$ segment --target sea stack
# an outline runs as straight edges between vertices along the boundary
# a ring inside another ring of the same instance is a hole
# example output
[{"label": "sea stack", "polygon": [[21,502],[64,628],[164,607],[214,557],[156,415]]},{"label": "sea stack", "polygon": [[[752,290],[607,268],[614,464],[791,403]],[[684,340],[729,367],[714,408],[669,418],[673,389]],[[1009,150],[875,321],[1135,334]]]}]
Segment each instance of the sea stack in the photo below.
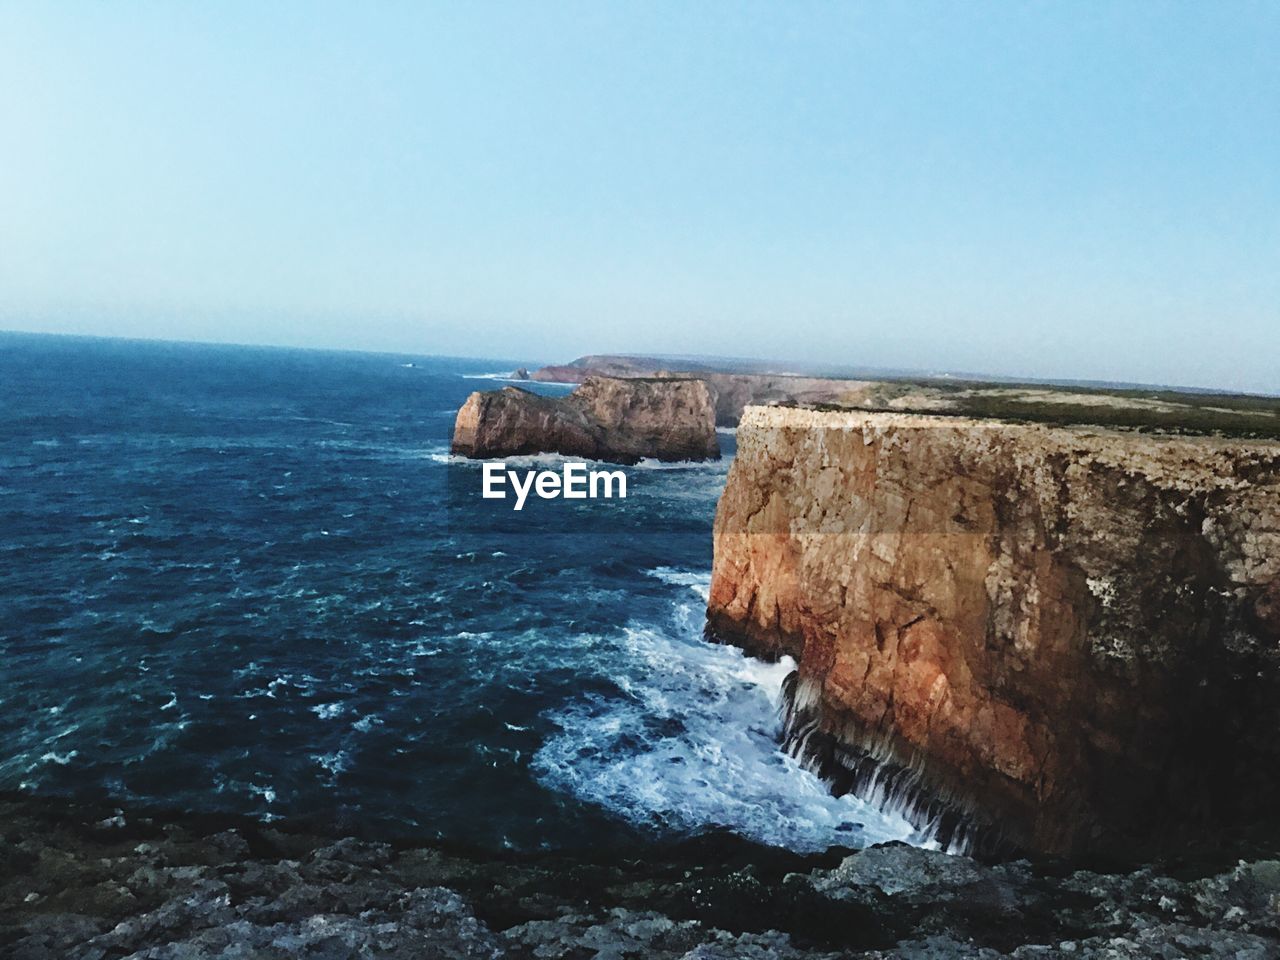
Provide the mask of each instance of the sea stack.
[{"label": "sea stack", "polygon": [[673,461],[718,459],[720,452],[715,427],[715,405],[706,385],[701,380],[682,378],[622,379],[590,376],[567,397],[551,398],[514,387],[471,394],[457,414],[451,448],[453,453],[466,457],[485,458],[547,453],[629,464],[644,458]]},{"label": "sea stack", "polygon": [[956,848],[1009,847],[1052,853],[1168,851],[1188,836],[1264,820],[1280,796],[1280,443],[938,416],[750,407],[738,431],[738,453],[717,513],[707,634],[761,656],[794,656],[799,668],[788,685],[787,745],[842,789],[876,794]]}]

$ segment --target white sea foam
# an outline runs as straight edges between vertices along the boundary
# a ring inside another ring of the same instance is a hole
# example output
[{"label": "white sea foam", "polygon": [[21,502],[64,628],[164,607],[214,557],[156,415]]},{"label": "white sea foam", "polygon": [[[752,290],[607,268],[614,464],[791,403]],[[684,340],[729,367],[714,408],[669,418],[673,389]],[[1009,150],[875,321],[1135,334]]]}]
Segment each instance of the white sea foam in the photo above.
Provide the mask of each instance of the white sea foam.
[{"label": "white sea foam", "polygon": [[446,445],[438,445],[423,450],[421,456],[436,463],[467,465],[479,468],[486,462],[498,462],[510,467],[516,467],[558,470],[570,462],[611,469],[658,471],[686,470],[699,471],[709,474],[726,474],[731,462],[729,458],[707,461],[663,461],[653,458],[641,458],[636,464],[620,466],[616,463],[577,456],[571,456],[550,452],[481,459],[464,457],[452,454]]},{"label": "white sea foam", "polygon": [[330,753],[313,755],[312,758],[315,762],[329,773],[331,778],[335,777],[347,768],[350,758],[346,751],[340,750]]},{"label": "white sea foam", "polygon": [[[619,667],[613,678],[623,695],[588,697],[551,716],[560,728],[535,755],[531,767],[546,785],[600,805],[631,822],[688,831],[722,827],[763,843],[799,850],[913,839],[913,827],[903,818],[881,812],[853,796],[834,797],[820,779],[777,748],[782,680],[795,666],[788,658],[772,665],[746,656],[736,648],[705,643],[700,636],[702,603],[677,598],[669,624],[629,624],[614,638]],[[709,575],[660,567],[650,575],[705,597]]]},{"label": "white sea foam", "polygon": [[727,471],[730,461],[725,459],[706,461],[663,461],[652,458],[643,458],[633,465],[635,469],[650,470],[700,470],[708,472],[721,473]]},{"label": "white sea foam", "polygon": [[275,791],[270,785],[262,786],[251,783],[247,785],[248,792],[253,795],[262,797],[267,804],[271,804],[275,802],[277,796]]},{"label": "white sea foam", "polygon": [[688,587],[701,597],[705,601],[709,599],[710,573],[677,570],[672,568],[663,566],[647,571],[648,575],[667,583],[674,585]]},{"label": "white sea foam", "polygon": [[320,704],[311,708],[312,712],[316,714],[320,719],[332,719],[341,715],[345,710],[345,706],[341,703],[327,703],[325,704]]}]

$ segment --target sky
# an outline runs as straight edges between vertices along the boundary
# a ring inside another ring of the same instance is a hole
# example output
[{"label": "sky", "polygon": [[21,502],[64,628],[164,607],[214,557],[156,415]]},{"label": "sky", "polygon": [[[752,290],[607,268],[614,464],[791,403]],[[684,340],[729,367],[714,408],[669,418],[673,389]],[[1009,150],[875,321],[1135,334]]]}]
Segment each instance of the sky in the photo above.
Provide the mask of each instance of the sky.
[{"label": "sky", "polygon": [[1280,392],[1280,3],[811,2],[87,3],[0,1],[0,329],[564,361],[587,352],[690,353],[1020,376],[1120,380]]}]

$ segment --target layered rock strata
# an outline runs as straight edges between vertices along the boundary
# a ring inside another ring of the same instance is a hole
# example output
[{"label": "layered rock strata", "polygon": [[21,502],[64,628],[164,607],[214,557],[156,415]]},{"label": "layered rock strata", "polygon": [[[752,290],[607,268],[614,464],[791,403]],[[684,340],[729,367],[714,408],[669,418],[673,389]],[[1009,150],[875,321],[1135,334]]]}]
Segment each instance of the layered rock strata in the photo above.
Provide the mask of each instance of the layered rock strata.
[{"label": "layered rock strata", "polygon": [[549,453],[631,464],[645,457],[668,461],[717,459],[719,455],[713,401],[704,382],[690,379],[620,379],[595,377],[586,379],[571,395],[559,398],[546,397],[515,387],[471,394],[457,414],[451,448],[454,454],[479,458]]},{"label": "layered rock strata", "polygon": [[1168,847],[1189,832],[1234,827],[1265,816],[1280,791],[1280,444],[922,416],[749,407],[738,433],[738,453],[717,513],[708,633],[759,655],[796,657],[799,668],[788,689],[787,745],[823,771],[835,786],[899,807],[924,831],[956,847],[996,843],[1053,852]]}]

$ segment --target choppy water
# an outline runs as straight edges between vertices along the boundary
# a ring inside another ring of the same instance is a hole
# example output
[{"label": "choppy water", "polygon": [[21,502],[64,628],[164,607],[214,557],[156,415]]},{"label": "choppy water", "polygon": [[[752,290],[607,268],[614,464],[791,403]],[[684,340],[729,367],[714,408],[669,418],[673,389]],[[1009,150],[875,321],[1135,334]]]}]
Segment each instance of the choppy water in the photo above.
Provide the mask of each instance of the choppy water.
[{"label": "choppy water", "polygon": [[778,692],[787,665],[767,665],[701,640],[713,512],[728,464],[631,467],[627,501],[533,502],[519,515],[477,501],[480,468],[446,454],[454,411],[498,362],[0,335],[0,787],[42,794],[96,791],[127,801],[273,817],[310,816],[362,829],[520,848],[575,846],[615,838],[673,837],[721,826],[758,841],[803,850],[909,836],[910,826],[848,797],[838,799],[776,747]]}]

